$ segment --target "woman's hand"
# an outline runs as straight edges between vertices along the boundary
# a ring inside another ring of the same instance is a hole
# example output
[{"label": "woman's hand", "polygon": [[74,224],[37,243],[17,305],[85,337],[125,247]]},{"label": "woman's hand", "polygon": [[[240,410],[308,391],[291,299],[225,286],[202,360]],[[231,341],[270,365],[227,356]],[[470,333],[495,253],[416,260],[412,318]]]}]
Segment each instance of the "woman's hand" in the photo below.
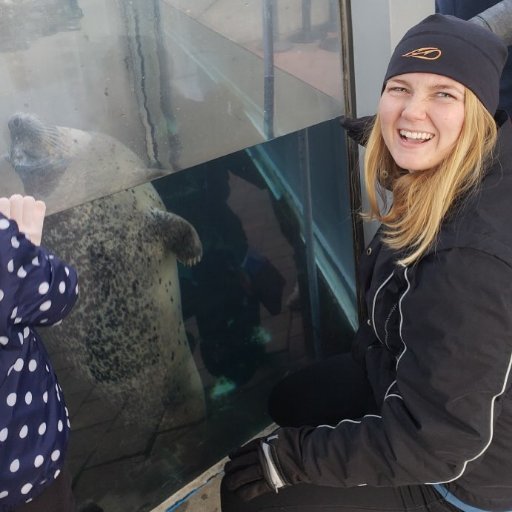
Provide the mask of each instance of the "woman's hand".
[{"label": "woman's hand", "polygon": [[19,231],[23,233],[36,246],[40,245],[45,214],[46,206],[43,201],[37,200],[31,196],[23,196],[16,194],[8,198],[4,197],[0,197],[0,212],[8,218],[16,221]]}]

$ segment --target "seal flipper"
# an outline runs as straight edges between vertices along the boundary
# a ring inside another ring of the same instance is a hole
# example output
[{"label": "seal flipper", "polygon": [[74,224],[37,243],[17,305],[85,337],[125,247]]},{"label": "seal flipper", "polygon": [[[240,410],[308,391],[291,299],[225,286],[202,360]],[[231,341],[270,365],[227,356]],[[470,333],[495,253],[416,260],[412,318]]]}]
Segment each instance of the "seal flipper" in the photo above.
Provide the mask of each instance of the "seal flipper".
[{"label": "seal flipper", "polygon": [[163,234],[166,246],[175,254],[177,259],[182,263],[188,266],[196,265],[201,259],[202,255],[202,245],[196,230],[188,221],[176,214],[155,208],[151,208],[149,212],[159,227],[159,232]]}]

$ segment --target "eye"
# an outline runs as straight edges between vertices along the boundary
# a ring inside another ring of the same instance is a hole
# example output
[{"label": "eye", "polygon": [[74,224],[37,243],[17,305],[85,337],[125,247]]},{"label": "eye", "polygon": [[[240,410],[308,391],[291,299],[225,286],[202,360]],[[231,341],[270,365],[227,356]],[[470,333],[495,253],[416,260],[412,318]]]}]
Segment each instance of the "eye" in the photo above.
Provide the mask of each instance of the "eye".
[{"label": "eye", "polygon": [[398,93],[407,93],[408,91],[408,89],[402,86],[389,86],[388,85],[387,92]]},{"label": "eye", "polygon": [[445,91],[438,91],[436,94],[437,97],[451,99],[456,99],[456,97],[452,94]]}]

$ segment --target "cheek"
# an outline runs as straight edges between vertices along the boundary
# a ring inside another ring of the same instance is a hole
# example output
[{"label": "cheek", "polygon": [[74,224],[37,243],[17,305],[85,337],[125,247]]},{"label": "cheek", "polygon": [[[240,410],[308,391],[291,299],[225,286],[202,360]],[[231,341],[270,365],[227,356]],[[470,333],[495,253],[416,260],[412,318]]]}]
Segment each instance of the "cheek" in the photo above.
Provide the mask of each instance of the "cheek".
[{"label": "cheek", "polygon": [[446,141],[451,145],[455,143],[459,137],[461,133],[464,122],[464,114],[463,110],[454,112],[450,115],[444,117],[442,121],[443,129],[445,133],[446,137]]},{"label": "cheek", "polygon": [[396,116],[391,108],[387,108],[386,109],[387,105],[381,105],[379,108],[379,113],[381,133],[386,142],[391,136],[393,132]]}]

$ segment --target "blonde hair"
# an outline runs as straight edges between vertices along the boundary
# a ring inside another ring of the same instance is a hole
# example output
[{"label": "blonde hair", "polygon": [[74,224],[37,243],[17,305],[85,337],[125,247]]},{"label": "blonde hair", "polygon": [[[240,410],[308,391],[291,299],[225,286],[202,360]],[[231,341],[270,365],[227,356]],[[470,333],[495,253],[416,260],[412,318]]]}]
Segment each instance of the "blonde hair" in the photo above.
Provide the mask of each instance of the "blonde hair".
[{"label": "blonde hair", "polygon": [[[382,136],[379,115],[377,116],[368,141],[365,157],[365,184],[371,210],[364,217],[380,221],[384,227],[383,240],[389,247],[403,253],[399,263],[406,265],[414,264],[434,245],[442,223],[449,211],[454,209],[459,200],[475,190],[482,180],[486,164],[492,153],[497,137],[497,129],[494,119],[474,94],[467,88],[464,97],[465,116],[460,135],[453,149],[447,157],[434,169],[412,173],[398,167],[386,146]],[[392,192],[393,202],[388,209],[386,200],[386,188]],[[382,209],[379,205],[379,197],[382,202]]]}]

